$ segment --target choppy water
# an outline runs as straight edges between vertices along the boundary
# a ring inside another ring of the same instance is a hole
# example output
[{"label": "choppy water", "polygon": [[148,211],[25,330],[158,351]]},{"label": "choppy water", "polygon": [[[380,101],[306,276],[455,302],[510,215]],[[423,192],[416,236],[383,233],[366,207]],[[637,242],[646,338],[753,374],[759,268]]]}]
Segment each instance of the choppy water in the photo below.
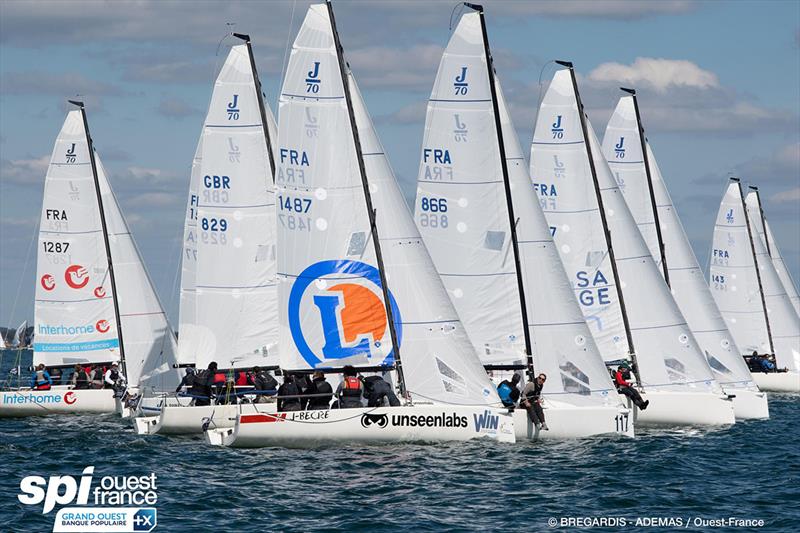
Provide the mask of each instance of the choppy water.
[{"label": "choppy water", "polygon": [[[0,419],[0,531],[51,531],[55,512],[42,516],[40,506],[24,506],[17,501],[20,480],[27,475],[79,475],[84,466],[95,465],[95,475],[144,475],[154,472],[158,478],[158,531],[187,532],[350,530],[438,531],[443,530],[547,530],[549,517],[626,518],[628,527],[596,528],[592,531],[633,529],[636,517],[680,518],[694,530],[710,530],[692,525],[694,520],[734,517],[765,520],[763,531],[797,531],[800,523],[800,397],[774,395],[770,401],[772,420],[741,423],[723,430],[696,429],[641,432],[637,439],[609,438],[569,442],[502,445],[479,442],[439,445],[395,445],[312,450],[262,449],[248,451],[210,448],[198,437],[138,437],[126,422],[112,415]],[[742,530],[735,528],[713,528],[717,531]]]}]

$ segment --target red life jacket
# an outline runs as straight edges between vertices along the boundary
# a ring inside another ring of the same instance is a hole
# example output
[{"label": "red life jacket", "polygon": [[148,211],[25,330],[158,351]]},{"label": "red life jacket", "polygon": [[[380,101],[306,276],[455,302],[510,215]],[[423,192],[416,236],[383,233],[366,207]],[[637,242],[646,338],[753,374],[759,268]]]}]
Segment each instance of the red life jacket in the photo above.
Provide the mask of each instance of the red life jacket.
[{"label": "red life jacket", "polygon": [[624,377],[622,372],[618,370],[615,375],[615,381],[618,386],[630,386],[630,383],[627,382]]},{"label": "red life jacket", "polygon": [[224,383],[226,382],[226,378],[224,373],[219,373],[219,372],[214,374],[214,377],[213,382],[216,384],[220,383]]},{"label": "red life jacket", "polygon": [[246,373],[242,371],[238,373],[238,376],[236,381],[236,385],[239,386],[244,386],[248,385],[248,381]]},{"label": "red life jacket", "polygon": [[343,380],[342,395],[345,396],[360,397],[362,393],[362,383],[357,377],[347,376]]}]

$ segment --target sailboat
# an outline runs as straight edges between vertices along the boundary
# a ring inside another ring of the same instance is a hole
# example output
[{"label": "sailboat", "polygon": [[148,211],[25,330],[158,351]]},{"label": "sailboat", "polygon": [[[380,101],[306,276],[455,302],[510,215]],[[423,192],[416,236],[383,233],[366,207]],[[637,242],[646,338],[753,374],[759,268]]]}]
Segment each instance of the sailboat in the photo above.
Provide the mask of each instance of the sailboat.
[{"label": "sailboat", "polygon": [[[179,345],[182,362],[204,369],[214,360],[223,369],[277,368],[277,306],[275,240],[275,215],[273,143],[275,128],[271,111],[264,104],[249,35],[233,34],[245,42],[231,48],[217,78],[193,165],[185,225],[182,270]],[[136,430],[141,434],[169,434],[202,433],[205,421],[216,427],[231,427],[238,411],[247,412],[255,409],[252,403],[199,406],[192,404],[193,397],[179,397],[174,401],[164,403],[158,413],[136,418]]]},{"label": "sailboat", "polygon": [[394,177],[354,79],[345,63],[331,3],[310,6],[293,46],[280,99],[279,136],[281,144],[277,174],[280,349],[281,369],[285,372],[340,372],[345,365],[352,365],[362,372],[379,372],[395,380],[404,404],[396,407],[373,407],[286,412],[274,414],[240,415],[233,429],[205,432],[210,443],[238,447],[279,445],[300,446],[342,442],[451,441],[484,438],[514,442],[513,419],[500,406],[499,397],[480,363],[436,273]]},{"label": "sailboat", "polygon": [[[175,388],[179,379],[174,368],[175,338],[107,179],[102,163],[94,150],[83,103],[70,101],[79,108],[69,112],[56,142],[46,177],[38,246],[33,366],[69,369],[78,364],[107,366],[116,362],[132,393]],[[24,416],[60,413],[111,413],[118,409],[112,389],[72,389],[67,385],[56,384],[48,390],[20,389],[0,392],[0,416]]]},{"label": "sailboat", "polygon": [[561,439],[609,433],[633,434],[633,420],[616,393],[572,291],[530,181],[522,151],[495,72],[486,34],[483,10],[463,15],[443,55],[428,107],[415,208],[416,223],[461,320],[486,369],[507,378],[511,372],[544,373],[549,377],[542,401],[549,431],[537,431],[523,408],[514,411],[516,438]]},{"label": "sailboat", "polygon": [[715,302],[674,206],[642,125],[636,93],[634,89],[621,89],[627,94],[621,97],[608,123],[603,140],[603,153],[650,252],[699,345],[715,377],[726,393],[733,397],[734,412],[737,419],[769,418],[767,395],[759,390]]},{"label": "sailboat", "polygon": [[769,225],[763,209],[758,188],[754,186],[749,186],[750,191],[747,195],[745,200],[748,208],[749,215],[766,250],[783,287],[787,294],[796,313],[800,316],[800,297],[796,286],[786,266]]},{"label": "sailboat", "polygon": [[754,351],[761,355],[774,356],[778,368],[787,371],[765,373],[753,371],[753,376],[760,389],[775,392],[800,392],[800,320],[794,310],[762,240],[758,235],[755,222],[761,215],[757,203],[748,210],[739,180],[732,178],[722,199],[715,224],[709,273],[709,285],[716,302],[742,354],[749,355]]},{"label": "sailboat", "polygon": [[639,425],[719,425],[735,423],[732,403],[716,381],[686,322],[656,266],[602,154],[600,145],[583,109],[572,64],[568,62],[557,62],[566,68],[556,72],[542,102],[537,119],[531,153],[531,176],[566,271],[573,284],[575,295],[606,363],[612,365],[619,361],[630,361],[635,378],[649,404],[647,410],[635,410],[635,422]]}]

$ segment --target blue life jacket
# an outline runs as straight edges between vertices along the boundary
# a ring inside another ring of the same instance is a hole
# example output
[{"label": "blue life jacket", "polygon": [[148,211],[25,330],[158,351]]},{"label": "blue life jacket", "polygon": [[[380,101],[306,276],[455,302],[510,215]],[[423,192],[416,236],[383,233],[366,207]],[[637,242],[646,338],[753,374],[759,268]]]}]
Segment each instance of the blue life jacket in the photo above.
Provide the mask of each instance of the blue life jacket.
[{"label": "blue life jacket", "polygon": [[512,388],[505,382],[498,386],[497,392],[502,402],[505,406],[510,406],[514,403],[511,398]]}]

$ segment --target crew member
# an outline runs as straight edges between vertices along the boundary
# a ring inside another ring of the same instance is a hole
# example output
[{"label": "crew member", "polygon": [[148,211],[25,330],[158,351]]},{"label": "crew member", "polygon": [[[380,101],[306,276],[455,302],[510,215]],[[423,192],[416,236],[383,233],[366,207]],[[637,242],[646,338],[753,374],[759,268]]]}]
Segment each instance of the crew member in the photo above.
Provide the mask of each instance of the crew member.
[{"label": "crew member", "polygon": [[288,411],[298,411],[302,409],[300,398],[300,390],[296,383],[294,376],[290,374],[285,374],[283,383],[279,388],[277,392],[277,409],[279,412]]},{"label": "crew member", "polygon": [[401,406],[401,403],[392,389],[391,385],[380,376],[375,375],[367,377],[362,380],[364,385],[364,395],[367,399],[367,403],[368,407],[378,407],[384,405],[384,397],[388,402],[391,407]]},{"label": "crew member", "polygon": [[542,390],[547,378],[545,374],[541,373],[534,379],[529,379],[522,392],[522,399],[521,404],[526,410],[530,420],[534,425],[536,429],[549,430],[545,420],[545,416],[541,404],[541,398]]},{"label": "crew member", "polygon": [[105,385],[109,386],[114,388],[120,379],[120,375],[118,365],[115,361],[109,369],[105,372],[103,381]]},{"label": "crew member", "polygon": [[31,379],[31,389],[40,390],[50,390],[53,382],[43,363],[40,363],[37,367]]},{"label": "crew member", "polygon": [[[307,409],[312,410],[329,409],[331,400],[333,395],[333,390],[330,384],[325,378],[323,372],[319,371],[315,371],[312,376],[312,380],[307,390],[307,394],[312,395],[308,399]],[[315,396],[325,394],[327,396]]]},{"label": "crew member", "polygon": [[266,371],[264,371],[257,366],[255,366],[251,375],[249,383],[254,386],[256,397],[253,403],[262,403],[266,401],[266,397],[269,396],[274,395],[278,387],[278,383],[276,379]]},{"label": "crew member", "polygon": [[90,380],[90,384],[91,388],[96,389],[103,389],[103,370],[100,366],[95,364],[91,366],[87,372],[87,374]]},{"label": "crew member", "polygon": [[520,392],[518,385],[521,379],[520,374],[515,373],[510,381],[508,379],[501,382],[497,389],[498,394],[504,406],[513,409],[520,397]]},{"label": "crew member", "polygon": [[343,367],[343,380],[337,388],[336,393],[339,408],[355,408],[362,407],[363,387],[361,380],[358,379],[356,369],[351,365],[347,365]]},{"label": "crew member", "polygon": [[74,368],[70,383],[73,389],[89,389],[91,385],[88,375],[85,370],[80,364],[76,364]]},{"label": "crew member", "polygon": [[615,375],[614,381],[618,392],[631,399],[636,406],[641,410],[645,410],[649,404],[649,400],[645,401],[642,398],[639,392],[626,379],[631,375],[626,365],[619,365]]},{"label": "crew member", "polygon": [[188,389],[193,387],[196,375],[194,367],[187,367],[185,370],[185,374],[182,379],[175,391],[177,393],[181,392],[184,386]]}]

